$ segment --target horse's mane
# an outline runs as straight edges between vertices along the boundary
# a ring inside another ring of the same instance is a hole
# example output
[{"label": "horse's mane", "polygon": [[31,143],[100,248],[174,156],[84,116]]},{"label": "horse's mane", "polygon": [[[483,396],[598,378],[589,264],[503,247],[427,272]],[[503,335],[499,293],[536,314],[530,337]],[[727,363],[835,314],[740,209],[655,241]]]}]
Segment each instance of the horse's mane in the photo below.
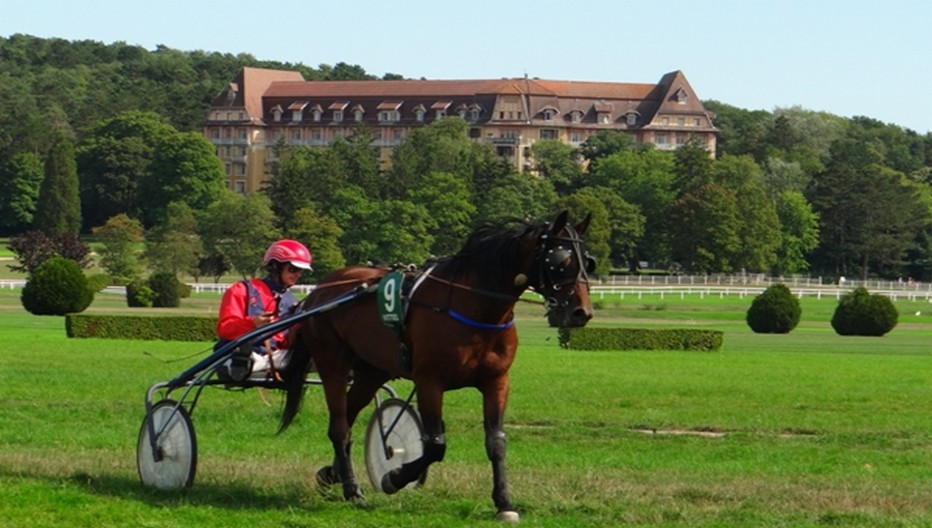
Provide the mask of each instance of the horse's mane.
[{"label": "horse's mane", "polygon": [[469,236],[459,252],[445,259],[456,273],[468,271],[475,272],[485,286],[491,286],[506,278],[511,278],[518,258],[518,249],[522,240],[529,235],[536,236],[546,228],[546,224],[511,220],[498,223],[479,226]]}]

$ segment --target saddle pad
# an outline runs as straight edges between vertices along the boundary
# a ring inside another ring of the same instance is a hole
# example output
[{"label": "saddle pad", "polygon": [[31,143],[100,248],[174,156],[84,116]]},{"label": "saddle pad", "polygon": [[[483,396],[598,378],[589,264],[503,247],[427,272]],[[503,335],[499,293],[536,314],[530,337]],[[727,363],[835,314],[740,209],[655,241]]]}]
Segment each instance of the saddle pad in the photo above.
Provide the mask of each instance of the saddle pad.
[{"label": "saddle pad", "polygon": [[379,283],[377,291],[377,303],[379,315],[381,320],[386,326],[399,328],[403,325],[404,317],[404,310],[402,293],[405,276],[403,272],[399,271],[392,271],[384,276]]}]

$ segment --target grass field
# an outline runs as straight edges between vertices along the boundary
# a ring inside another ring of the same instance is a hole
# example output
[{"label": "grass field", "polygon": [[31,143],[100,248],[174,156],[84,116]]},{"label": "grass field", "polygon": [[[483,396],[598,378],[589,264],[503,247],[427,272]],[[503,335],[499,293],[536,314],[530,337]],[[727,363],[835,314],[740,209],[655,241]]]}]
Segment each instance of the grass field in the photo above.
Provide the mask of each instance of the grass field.
[{"label": "grass field", "polygon": [[[745,526],[932,526],[932,354],[928,346],[932,323],[928,304],[901,301],[899,327],[883,338],[841,338],[828,326],[835,300],[803,299],[803,323],[789,336],[756,336],[742,323],[750,298],[643,299],[602,301],[594,325],[656,325],[708,327],[726,332],[721,352],[575,352],[558,349],[555,331],[546,327],[539,306],[519,305],[518,320],[522,343],[512,374],[513,389],[505,426],[509,436],[508,467],[513,496],[525,526],[674,526],[678,527]],[[62,317],[34,317],[21,310],[16,292],[4,290],[0,300],[0,526],[174,526],[275,527],[495,525],[490,493],[491,471],[484,454],[480,398],[474,390],[449,393],[445,400],[448,447],[446,460],[432,467],[425,487],[387,497],[368,488],[359,443],[354,452],[369,501],[365,506],[349,505],[320,495],[313,484],[315,471],[330,460],[322,393],[313,388],[295,426],[276,437],[279,395],[208,389],[194,414],[199,459],[195,485],[186,492],[159,492],[141,487],[135,469],[135,450],[146,388],[185,369],[206,353],[207,343],[70,340],[64,336]],[[214,313],[219,298],[202,294],[171,313]],[[99,294],[90,311],[115,312],[124,310],[119,298]],[[365,424],[354,428],[359,441]]]}]

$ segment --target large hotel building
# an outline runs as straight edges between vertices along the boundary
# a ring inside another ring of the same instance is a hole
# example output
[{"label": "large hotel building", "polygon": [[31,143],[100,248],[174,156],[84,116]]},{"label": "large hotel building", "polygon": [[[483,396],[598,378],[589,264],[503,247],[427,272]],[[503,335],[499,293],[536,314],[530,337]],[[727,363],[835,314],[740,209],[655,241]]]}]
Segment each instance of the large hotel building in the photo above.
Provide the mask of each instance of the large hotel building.
[{"label": "large hotel building", "polygon": [[613,130],[631,135],[638,143],[650,143],[660,149],[673,149],[696,137],[714,154],[717,132],[708,113],[680,70],[666,74],[655,84],[560,81],[527,78],[477,80],[305,81],[298,72],[245,67],[212,103],[203,131],[214,145],[226,171],[230,188],[243,194],[257,191],[268,174],[267,163],[274,160],[273,146],[282,139],[287,145],[325,147],[337,138],[350,136],[360,123],[370,126],[383,168],[387,168],[392,151],[412,130],[448,116],[459,116],[469,124],[469,137],[493,145],[497,153],[511,161],[517,171],[531,170],[530,147],[535,141],[551,138],[577,147],[599,130]]}]

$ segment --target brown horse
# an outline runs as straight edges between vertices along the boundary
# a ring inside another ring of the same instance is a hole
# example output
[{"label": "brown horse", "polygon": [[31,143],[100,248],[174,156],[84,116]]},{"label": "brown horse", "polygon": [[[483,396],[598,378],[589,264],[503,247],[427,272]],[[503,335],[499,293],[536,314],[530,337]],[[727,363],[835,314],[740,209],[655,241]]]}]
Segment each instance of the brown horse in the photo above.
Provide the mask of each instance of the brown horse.
[{"label": "brown horse", "polygon": [[[457,255],[439,260],[426,270],[415,273],[416,284],[405,300],[408,307],[400,334],[384,325],[377,311],[377,295],[366,295],[357,300],[301,322],[289,367],[285,372],[286,396],[281,429],[288,427],[297,412],[304,392],[303,381],[312,359],[323,385],[330,418],[328,434],[335,452],[334,463],[318,472],[319,484],[341,483],[346,500],[362,499],[350,459],[350,429],[359,412],[370,403],[378,389],[391,378],[405,377],[414,381],[417,407],[425,430],[422,457],[384,475],[381,490],[392,494],[420,477],[431,463],[444,459],[445,443],[442,409],[444,391],[474,386],[482,393],[486,451],[493,467],[493,498],[500,520],[519,520],[507,490],[504,463],[506,448],[503,418],[509,391],[509,373],[518,343],[513,307],[528,287],[543,296],[553,321],[556,313],[563,326],[584,326],[593,315],[588,289],[588,276],[594,264],[581,239],[587,229],[590,216],[575,226],[568,223],[566,211],[550,223],[489,227],[474,231]],[[364,283],[375,284],[389,271],[381,268],[349,267],[324,276],[318,288],[303,302],[306,308],[322,303]]]}]

